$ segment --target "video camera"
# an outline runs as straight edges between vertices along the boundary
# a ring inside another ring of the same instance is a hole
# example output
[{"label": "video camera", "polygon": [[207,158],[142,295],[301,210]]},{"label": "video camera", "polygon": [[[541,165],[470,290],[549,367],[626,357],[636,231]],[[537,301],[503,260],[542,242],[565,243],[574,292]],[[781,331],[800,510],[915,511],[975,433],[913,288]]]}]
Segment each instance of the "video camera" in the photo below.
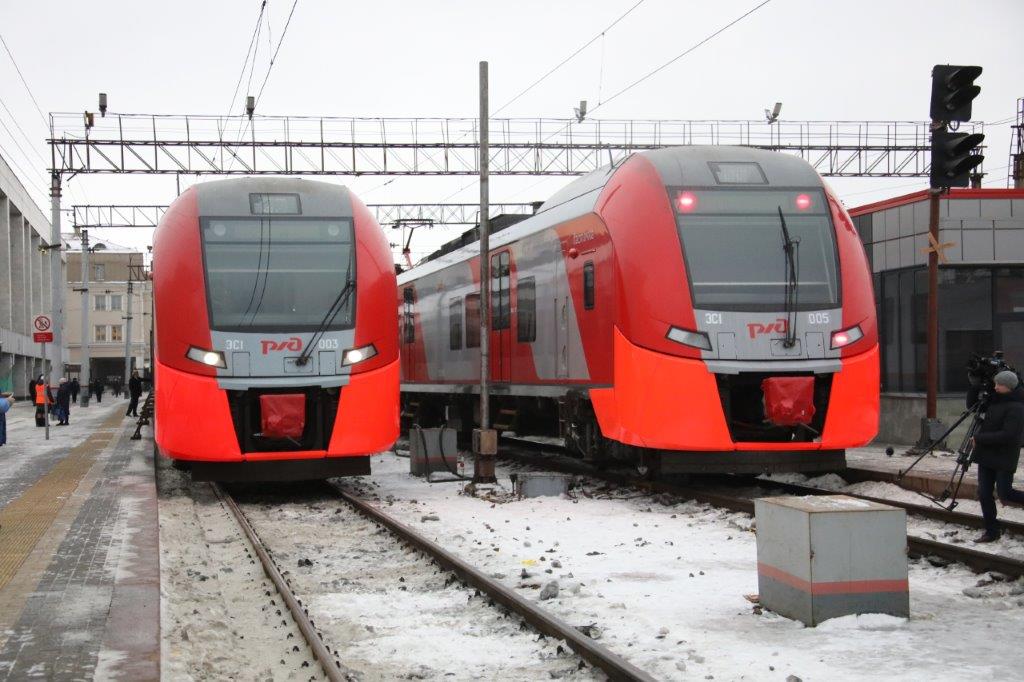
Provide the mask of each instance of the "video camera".
[{"label": "video camera", "polygon": [[979,354],[973,354],[967,364],[968,378],[972,386],[978,388],[982,394],[990,394],[994,389],[994,376],[1003,371],[1010,371],[1017,374],[1016,370],[1005,361],[1003,351],[994,351],[990,357]]}]

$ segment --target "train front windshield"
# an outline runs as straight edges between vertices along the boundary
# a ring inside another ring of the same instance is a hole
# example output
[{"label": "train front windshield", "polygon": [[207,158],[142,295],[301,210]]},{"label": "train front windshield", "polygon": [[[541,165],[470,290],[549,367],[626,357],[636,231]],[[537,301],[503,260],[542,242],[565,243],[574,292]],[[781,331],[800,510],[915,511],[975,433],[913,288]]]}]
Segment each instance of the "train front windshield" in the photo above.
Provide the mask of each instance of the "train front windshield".
[{"label": "train front windshield", "polygon": [[832,223],[824,193],[819,189],[796,190],[677,190],[671,192],[695,308],[718,310],[782,310],[785,303],[786,284],[790,269],[785,249],[787,231],[794,248],[797,286],[796,304],[799,310],[837,308],[840,303],[836,246]]},{"label": "train front windshield", "polygon": [[[352,221],[345,219],[250,218],[205,218],[201,222],[211,328],[230,331],[308,331],[318,327],[350,277],[354,280],[353,234]],[[328,329],[352,327],[355,296],[349,296]]]}]

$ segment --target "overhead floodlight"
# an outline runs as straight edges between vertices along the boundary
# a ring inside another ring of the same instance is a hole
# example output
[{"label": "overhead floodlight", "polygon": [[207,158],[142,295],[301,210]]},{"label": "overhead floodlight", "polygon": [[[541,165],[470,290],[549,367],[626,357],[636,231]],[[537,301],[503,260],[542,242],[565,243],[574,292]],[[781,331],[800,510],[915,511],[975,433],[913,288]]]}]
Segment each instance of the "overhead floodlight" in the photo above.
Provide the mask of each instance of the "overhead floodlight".
[{"label": "overhead floodlight", "polygon": [[99,109],[101,116],[105,117],[108,105],[107,102],[107,93],[99,93]]},{"label": "overhead floodlight", "polygon": [[766,109],[764,111],[768,124],[776,123],[781,113],[782,103],[780,102],[776,102],[772,110]]},{"label": "overhead floodlight", "polygon": [[587,100],[581,100],[578,108],[574,108],[574,112],[578,122],[581,123],[583,122],[586,116],[587,110]]},{"label": "overhead floodlight", "polygon": [[246,99],[246,113],[249,119],[251,120],[253,116],[255,108],[255,100],[254,96],[249,95]]},{"label": "overhead floodlight", "polygon": [[94,114],[87,111],[83,113],[84,125],[87,130],[92,128],[94,124]]}]

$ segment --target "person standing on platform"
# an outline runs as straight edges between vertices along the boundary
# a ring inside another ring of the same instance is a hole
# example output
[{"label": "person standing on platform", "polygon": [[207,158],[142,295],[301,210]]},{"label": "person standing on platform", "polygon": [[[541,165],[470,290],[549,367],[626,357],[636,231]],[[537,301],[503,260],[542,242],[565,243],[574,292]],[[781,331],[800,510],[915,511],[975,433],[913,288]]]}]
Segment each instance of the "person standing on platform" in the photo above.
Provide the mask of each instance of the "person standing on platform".
[{"label": "person standing on platform", "polygon": [[53,403],[53,396],[48,385],[46,383],[44,376],[40,375],[36,381],[34,389],[35,393],[34,398],[34,403],[36,407],[36,427],[45,427],[48,414]]},{"label": "person standing on platform", "polygon": [[80,384],[77,376],[69,382],[69,387],[71,399],[71,402],[77,404],[78,398],[80,391]]},{"label": "person standing on platform", "polygon": [[972,460],[978,464],[978,499],[982,509],[985,527],[985,533],[974,541],[982,543],[992,542],[999,539],[1000,533],[993,487],[1001,502],[1024,504],[1024,491],[1014,489],[1012,485],[1024,438],[1024,390],[1017,375],[1011,371],[1002,371],[994,376],[994,392],[985,411],[985,417],[972,440],[974,445]]},{"label": "person standing on platform", "polygon": [[69,425],[69,421],[71,394],[70,384],[68,383],[66,378],[61,378],[55,401],[55,412],[58,419],[58,425]]},{"label": "person standing on platform", "polygon": [[15,401],[12,393],[0,393],[0,447],[6,444],[7,437],[6,422],[6,414],[14,403]]},{"label": "person standing on platform", "polygon": [[97,403],[101,403],[104,390],[104,385],[101,379],[97,378],[94,383],[94,395],[95,393]]},{"label": "person standing on platform", "polygon": [[139,399],[142,393],[142,382],[137,370],[133,370],[128,386],[128,390],[130,402],[125,416],[131,416],[138,417],[137,410]]}]

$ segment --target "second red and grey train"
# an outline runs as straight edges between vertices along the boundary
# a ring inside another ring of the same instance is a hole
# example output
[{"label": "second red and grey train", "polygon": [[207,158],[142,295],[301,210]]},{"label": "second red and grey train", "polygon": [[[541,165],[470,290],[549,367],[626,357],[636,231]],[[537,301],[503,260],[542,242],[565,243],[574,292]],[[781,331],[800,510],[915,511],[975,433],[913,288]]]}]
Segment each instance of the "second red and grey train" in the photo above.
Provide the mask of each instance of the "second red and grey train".
[{"label": "second red and grey train", "polygon": [[[745,148],[692,146],[643,152],[572,182],[543,205],[537,213],[492,235],[490,256],[492,316],[489,328],[492,422],[499,431],[563,437],[572,451],[598,462],[622,460],[665,472],[727,472],[818,471],[842,468],[846,449],[866,444],[876,435],[879,409],[879,352],[870,269],[856,229],[836,196],[809,164],[793,156]],[[424,425],[443,423],[466,432],[479,422],[477,387],[480,357],[479,244],[465,239],[398,277],[403,414]]]}]

